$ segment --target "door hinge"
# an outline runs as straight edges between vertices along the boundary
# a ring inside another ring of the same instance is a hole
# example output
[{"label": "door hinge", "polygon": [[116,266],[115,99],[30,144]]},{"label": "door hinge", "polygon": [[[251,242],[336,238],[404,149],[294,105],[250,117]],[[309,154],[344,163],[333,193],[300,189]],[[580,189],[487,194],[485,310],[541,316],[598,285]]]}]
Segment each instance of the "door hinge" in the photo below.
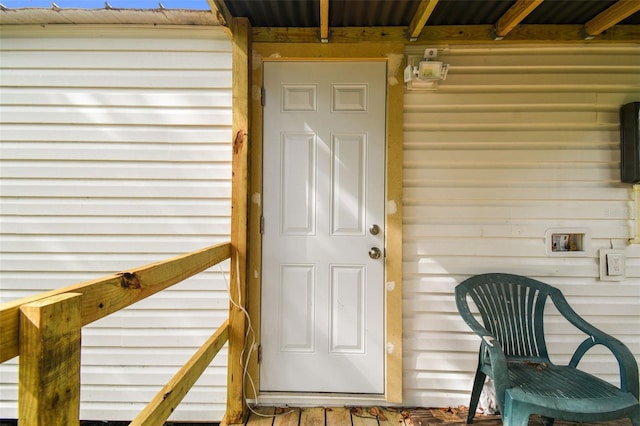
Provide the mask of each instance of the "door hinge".
[{"label": "door hinge", "polygon": [[261,216],[260,219],[260,234],[263,235],[264,233],[264,229],[265,223],[264,216]]},{"label": "door hinge", "polygon": [[261,87],[261,105],[264,107],[266,104],[266,92],[264,87]]},{"label": "door hinge", "polygon": [[261,363],[262,359],[262,348],[261,344],[259,345],[258,346],[257,357],[258,363]]}]

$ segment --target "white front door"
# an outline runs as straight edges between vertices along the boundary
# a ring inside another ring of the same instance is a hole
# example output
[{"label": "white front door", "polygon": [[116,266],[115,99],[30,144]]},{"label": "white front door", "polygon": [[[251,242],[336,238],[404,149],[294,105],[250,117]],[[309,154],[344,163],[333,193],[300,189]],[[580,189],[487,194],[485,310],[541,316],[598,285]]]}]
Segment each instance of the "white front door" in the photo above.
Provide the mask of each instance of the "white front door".
[{"label": "white front door", "polygon": [[264,222],[262,256],[261,344],[260,389],[266,391],[355,393],[380,394],[384,392],[384,253],[386,64],[382,62],[264,62],[263,207]]}]

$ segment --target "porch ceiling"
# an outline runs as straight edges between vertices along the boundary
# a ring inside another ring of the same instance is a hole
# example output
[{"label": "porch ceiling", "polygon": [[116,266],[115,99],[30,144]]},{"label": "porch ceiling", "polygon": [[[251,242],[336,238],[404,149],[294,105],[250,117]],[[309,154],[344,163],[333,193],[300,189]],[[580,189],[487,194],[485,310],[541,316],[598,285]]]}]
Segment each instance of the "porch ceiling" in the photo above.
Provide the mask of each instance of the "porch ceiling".
[{"label": "porch ceiling", "polygon": [[640,41],[640,0],[400,0],[208,0],[213,10],[219,10],[218,16],[223,20],[240,17],[248,18],[258,39],[268,41],[310,41],[315,34],[315,41],[342,41],[341,37],[348,37],[353,41],[370,41],[370,38],[393,41],[447,40],[468,41],[483,41],[508,39],[558,41],[596,39],[605,39],[609,41]]}]

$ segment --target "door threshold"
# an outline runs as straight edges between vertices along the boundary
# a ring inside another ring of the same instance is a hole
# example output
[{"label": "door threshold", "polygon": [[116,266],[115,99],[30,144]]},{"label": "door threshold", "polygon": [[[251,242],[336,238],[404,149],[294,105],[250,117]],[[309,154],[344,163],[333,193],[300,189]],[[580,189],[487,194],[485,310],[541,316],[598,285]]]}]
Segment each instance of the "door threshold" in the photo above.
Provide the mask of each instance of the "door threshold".
[{"label": "door threshold", "polygon": [[256,405],[277,406],[311,407],[318,406],[333,407],[356,406],[365,406],[386,405],[386,397],[382,394],[356,394],[322,393],[276,392],[261,392],[257,399],[248,399],[247,403]]}]

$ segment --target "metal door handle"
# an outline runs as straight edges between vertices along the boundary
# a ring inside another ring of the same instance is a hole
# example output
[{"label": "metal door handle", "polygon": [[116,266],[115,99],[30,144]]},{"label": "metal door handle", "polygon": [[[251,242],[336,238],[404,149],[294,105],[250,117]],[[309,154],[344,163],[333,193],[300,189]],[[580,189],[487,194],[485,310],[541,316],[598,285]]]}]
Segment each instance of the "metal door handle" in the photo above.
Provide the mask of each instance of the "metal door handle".
[{"label": "metal door handle", "polygon": [[374,224],[370,226],[369,230],[370,234],[374,235],[378,235],[380,231],[380,227],[376,224]]},{"label": "metal door handle", "polygon": [[370,258],[375,259],[379,259],[381,256],[381,251],[380,249],[376,247],[372,247],[369,251],[369,254]]}]

